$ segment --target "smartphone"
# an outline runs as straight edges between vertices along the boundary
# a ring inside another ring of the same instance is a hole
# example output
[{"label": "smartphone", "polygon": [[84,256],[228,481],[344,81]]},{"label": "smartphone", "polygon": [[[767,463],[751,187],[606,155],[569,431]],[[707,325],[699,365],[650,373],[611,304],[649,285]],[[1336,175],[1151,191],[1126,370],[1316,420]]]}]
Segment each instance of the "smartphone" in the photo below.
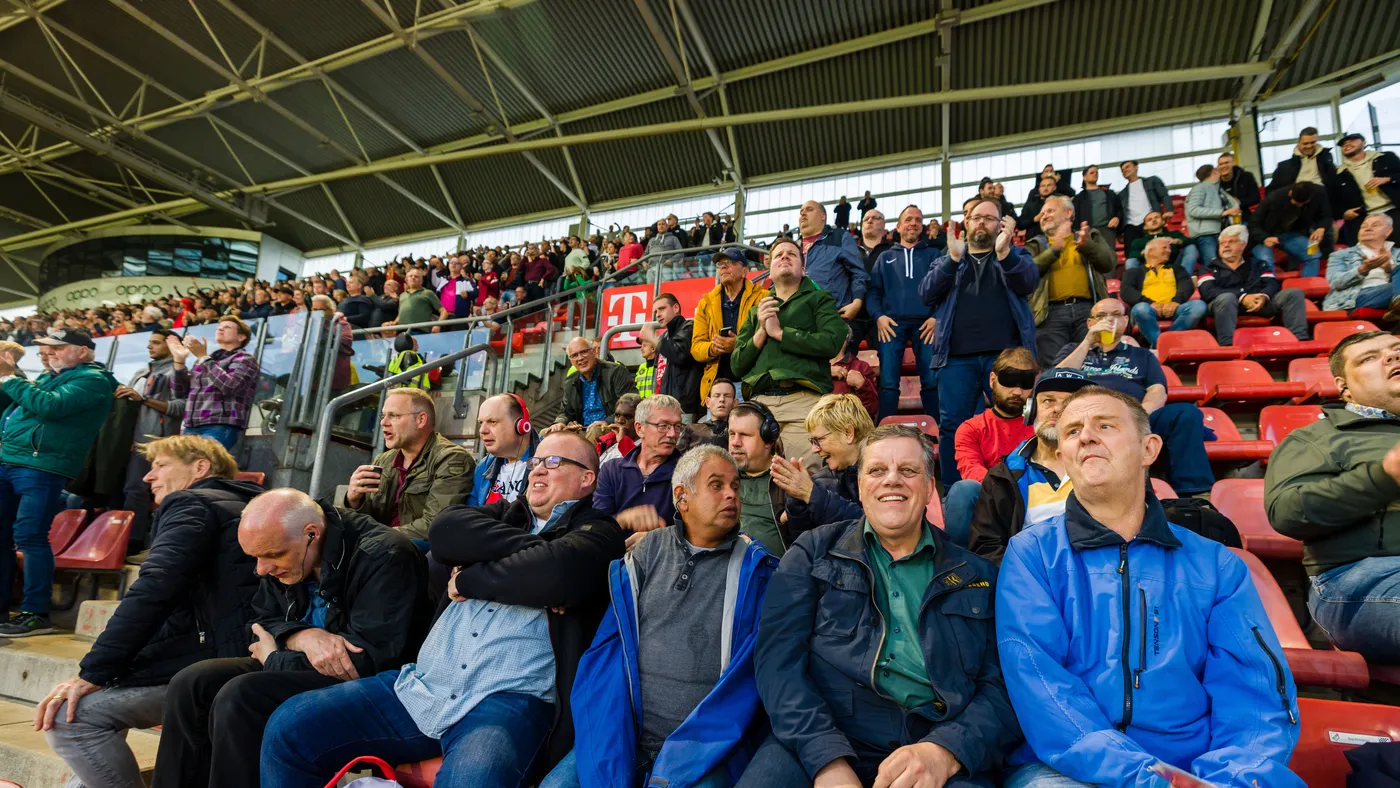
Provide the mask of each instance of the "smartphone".
[{"label": "smartphone", "polygon": [[730,337],[735,336],[735,329],[729,326],[725,326],[720,330],[719,335],[721,336]]}]

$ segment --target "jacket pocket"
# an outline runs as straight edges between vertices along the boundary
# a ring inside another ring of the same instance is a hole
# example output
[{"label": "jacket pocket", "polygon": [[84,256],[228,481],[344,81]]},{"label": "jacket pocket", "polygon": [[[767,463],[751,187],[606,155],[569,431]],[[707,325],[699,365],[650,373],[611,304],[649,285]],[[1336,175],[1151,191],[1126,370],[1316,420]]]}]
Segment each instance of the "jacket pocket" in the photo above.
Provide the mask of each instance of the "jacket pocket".
[{"label": "jacket pocket", "polygon": [[1275,680],[1275,689],[1279,696],[1284,709],[1291,723],[1297,724],[1298,718],[1288,697],[1286,675],[1281,660],[1269,647],[1258,627],[1252,627],[1252,633],[1256,642],[1273,668]]},{"label": "jacket pocket", "polygon": [[951,592],[944,600],[938,611],[945,619],[949,630],[950,640],[954,643],[962,662],[964,673],[970,678],[979,674],[986,657],[987,646],[994,641],[989,637],[993,622],[992,598],[990,587],[980,588],[965,588]]}]

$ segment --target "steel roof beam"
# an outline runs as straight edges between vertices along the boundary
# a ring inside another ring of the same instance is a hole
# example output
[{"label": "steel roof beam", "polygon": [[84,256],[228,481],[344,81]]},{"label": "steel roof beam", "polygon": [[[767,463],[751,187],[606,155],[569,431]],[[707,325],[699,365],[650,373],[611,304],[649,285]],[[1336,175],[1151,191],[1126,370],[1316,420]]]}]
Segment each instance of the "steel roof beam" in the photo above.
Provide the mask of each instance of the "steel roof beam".
[{"label": "steel roof beam", "polygon": [[0,32],[13,27],[33,17],[38,13],[48,11],[62,4],[66,0],[35,0],[32,9],[34,13],[13,2],[19,10],[15,12],[0,15]]},{"label": "steel roof beam", "polygon": [[0,252],[0,260],[3,260],[26,285],[30,288],[34,295],[38,295],[38,288],[35,282],[25,274],[10,255]]},{"label": "steel roof beam", "polygon": [[[1264,86],[1278,71],[1279,67],[1284,63],[1295,42],[1322,5],[1322,0],[1306,0],[1288,28],[1276,44],[1269,58],[1270,67],[1268,71],[1255,75],[1251,80],[1246,80],[1238,101],[1241,113],[1253,105]],[[1262,46],[1262,30],[1256,28],[1256,48]],[[1256,53],[1251,53],[1251,57],[1258,57]],[[1271,7],[1271,0],[1265,4]],[[1261,5],[1261,12],[1265,9]]]},{"label": "steel roof beam", "polygon": [[[705,41],[688,0],[675,0],[681,18],[695,43],[700,56],[716,85],[721,104],[721,113],[726,116],[730,114],[726,87],[721,73],[709,47]],[[736,183],[739,187],[743,186],[742,168],[733,128],[726,128],[729,156],[727,163]],[[714,136],[711,131],[712,141]]]}]

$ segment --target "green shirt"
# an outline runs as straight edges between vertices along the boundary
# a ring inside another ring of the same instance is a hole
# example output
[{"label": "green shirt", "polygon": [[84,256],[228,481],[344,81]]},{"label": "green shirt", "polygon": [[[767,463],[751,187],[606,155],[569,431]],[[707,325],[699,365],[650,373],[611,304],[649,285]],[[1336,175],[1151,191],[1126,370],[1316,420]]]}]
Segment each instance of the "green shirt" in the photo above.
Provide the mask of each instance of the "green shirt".
[{"label": "green shirt", "polygon": [[767,472],[753,476],[740,474],[741,529],[743,533],[759,541],[770,554],[779,559],[783,556],[785,549],[773,511],[773,505],[770,491],[771,475]]},{"label": "green shirt", "polygon": [[865,521],[862,528],[867,552],[875,579],[875,600],[884,620],[885,634],[881,650],[877,657],[874,681],[878,690],[908,710],[932,703],[938,698],[929,681],[919,636],[919,614],[924,595],[935,574],[934,556],[936,547],[929,532],[924,528],[914,552],[896,561],[880,543],[869,522]]},{"label": "green shirt", "polygon": [[438,319],[442,307],[438,295],[424,287],[412,293],[406,291],[400,294],[399,302],[398,325],[404,325],[433,321]]}]

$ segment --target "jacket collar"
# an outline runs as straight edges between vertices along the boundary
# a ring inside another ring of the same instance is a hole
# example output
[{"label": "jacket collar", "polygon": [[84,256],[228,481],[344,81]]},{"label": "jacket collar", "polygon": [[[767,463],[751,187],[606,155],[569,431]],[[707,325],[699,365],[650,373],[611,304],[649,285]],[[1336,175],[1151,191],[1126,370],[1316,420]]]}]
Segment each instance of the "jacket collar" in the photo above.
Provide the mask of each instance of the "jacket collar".
[{"label": "jacket collar", "polygon": [[1326,420],[1339,430],[1345,430],[1364,429],[1369,427],[1380,426],[1393,428],[1399,426],[1394,420],[1369,418],[1353,412],[1343,405],[1327,405],[1322,408]]},{"label": "jacket collar", "polygon": [[[934,544],[934,575],[926,595],[925,600],[936,594],[961,588],[969,584],[992,579],[984,576],[977,565],[966,560],[966,552],[954,548],[942,529],[933,526],[925,519],[921,525]],[[864,536],[866,520],[863,516],[859,519],[847,522],[843,531],[828,552],[832,555],[858,562],[869,568],[870,562],[867,557]]]},{"label": "jacket collar", "polygon": [[[678,453],[674,452],[648,476],[643,476],[648,481],[654,481],[669,480],[679,458]],[[642,447],[639,440],[636,446],[629,452],[623,456],[621,460],[625,467],[636,469],[639,474],[641,473],[638,461]]]},{"label": "jacket collar", "polygon": [[[1121,536],[1093,518],[1084,508],[1072,492],[1066,502],[1065,523],[1071,548],[1080,551],[1127,544]],[[1156,497],[1149,492],[1146,499],[1146,509],[1143,524],[1135,539],[1149,541],[1166,548],[1181,547],[1181,542],[1171,531],[1164,510]]]},{"label": "jacket collar", "polygon": [[[569,531],[574,520],[582,513],[592,509],[592,495],[588,494],[573,502],[564,502],[567,506],[562,510],[556,506],[546,527],[540,534],[561,535]],[[533,530],[535,516],[526,499],[526,495],[521,495],[507,508],[502,521],[507,525],[527,531]]]},{"label": "jacket collar", "polygon": [[320,586],[327,590],[337,589],[342,582],[348,565],[348,558],[363,534],[363,523],[360,518],[368,519],[367,516],[356,513],[344,513],[323,499],[320,505],[325,516],[327,529],[321,560]]}]

